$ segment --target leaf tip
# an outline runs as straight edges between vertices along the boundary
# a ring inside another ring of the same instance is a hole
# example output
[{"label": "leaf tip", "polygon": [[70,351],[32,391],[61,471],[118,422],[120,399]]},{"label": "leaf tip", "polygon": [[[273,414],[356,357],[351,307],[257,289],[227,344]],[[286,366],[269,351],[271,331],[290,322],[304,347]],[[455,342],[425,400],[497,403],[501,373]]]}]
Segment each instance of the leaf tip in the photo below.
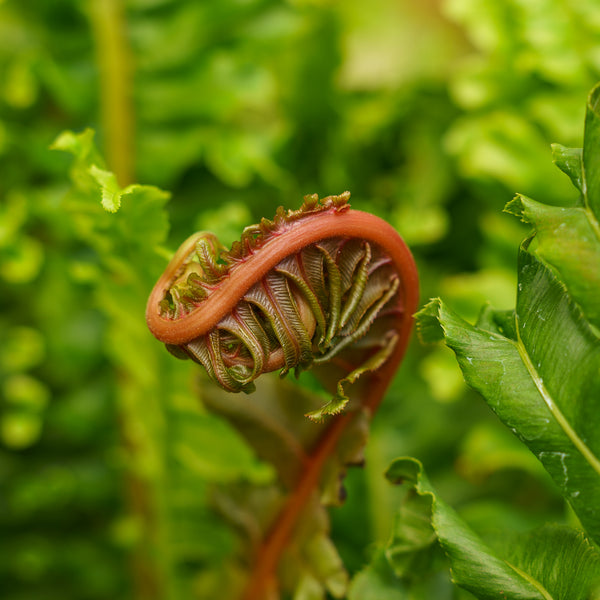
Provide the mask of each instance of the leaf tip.
[{"label": "leaf tip", "polygon": [[506,204],[503,210],[506,213],[519,218],[522,222],[526,223],[530,222],[526,219],[525,212],[524,197],[520,194],[516,194],[515,197]]},{"label": "leaf tip", "polygon": [[72,131],[68,130],[60,133],[48,147],[52,150],[56,150],[73,152],[76,146],[76,136]]},{"label": "leaf tip", "polygon": [[410,457],[401,457],[394,460],[387,469],[385,475],[386,479],[395,485],[400,485],[404,483],[409,483],[413,484],[417,482],[423,471],[423,465],[418,459]]},{"label": "leaf tip", "polygon": [[48,147],[52,150],[65,151],[77,156],[83,153],[86,149],[88,150],[92,148],[95,132],[92,128],[87,128],[80,133],[76,133],[70,130],[66,130],[60,133]]},{"label": "leaf tip", "polygon": [[583,191],[583,177],[582,152],[582,148],[570,148],[557,143],[551,144],[553,163],[564,173],[570,178],[572,182],[579,191]]},{"label": "leaf tip", "polygon": [[349,398],[343,393],[343,389],[341,387],[341,383],[338,383],[338,393],[328,402],[320,408],[305,414],[310,420],[316,423],[321,423],[326,416],[334,416],[339,414],[342,412],[349,401]]},{"label": "leaf tip", "polygon": [[434,298],[429,301],[422,309],[415,314],[416,324],[416,329],[418,336],[422,343],[435,343],[441,341],[445,338],[444,330],[440,318],[442,307],[442,302],[440,298]]},{"label": "leaf tip", "polygon": [[93,163],[88,169],[90,174],[98,185],[101,187],[102,194],[102,198],[101,202],[104,209],[109,212],[114,213],[118,211],[121,205],[122,191],[119,187],[114,173],[102,169]]}]

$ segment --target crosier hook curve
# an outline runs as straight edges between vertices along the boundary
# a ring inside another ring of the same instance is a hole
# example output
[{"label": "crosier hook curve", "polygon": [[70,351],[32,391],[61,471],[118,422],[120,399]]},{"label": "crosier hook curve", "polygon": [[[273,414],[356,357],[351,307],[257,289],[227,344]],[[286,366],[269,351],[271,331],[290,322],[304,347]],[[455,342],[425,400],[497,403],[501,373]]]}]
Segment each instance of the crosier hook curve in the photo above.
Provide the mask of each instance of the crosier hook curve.
[{"label": "crosier hook curve", "polygon": [[[418,276],[411,253],[397,232],[386,222],[372,214],[349,209],[349,192],[319,200],[316,195],[308,196],[299,211],[285,211],[279,208],[273,221],[263,219],[260,224],[245,228],[240,241],[227,250],[214,235],[206,232],[196,233],[183,243],[152,290],[147,304],[146,319],[151,332],[179,358],[191,358],[205,367],[211,378],[229,392],[253,392],[253,381],[263,373],[278,370],[282,376],[293,368],[297,374],[312,367],[332,395],[330,402],[307,416],[317,420],[328,414],[338,414],[348,405],[349,396],[345,388],[367,372],[386,388],[405,351],[418,301]],[[369,381],[367,398],[359,401],[360,405],[374,412],[385,390],[374,395],[373,381]]]}]

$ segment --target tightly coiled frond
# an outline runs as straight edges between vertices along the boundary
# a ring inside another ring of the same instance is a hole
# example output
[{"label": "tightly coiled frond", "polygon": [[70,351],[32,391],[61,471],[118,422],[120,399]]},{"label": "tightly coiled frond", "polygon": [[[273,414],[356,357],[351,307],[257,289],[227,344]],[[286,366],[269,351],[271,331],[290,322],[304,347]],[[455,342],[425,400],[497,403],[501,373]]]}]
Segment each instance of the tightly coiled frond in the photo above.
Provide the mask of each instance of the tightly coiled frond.
[{"label": "tightly coiled frond", "polygon": [[[254,380],[263,373],[278,370],[282,376],[294,369],[297,376],[303,370],[328,364],[320,375],[330,387],[333,372],[336,380],[332,400],[320,410],[308,416],[315,418],[339,412],[349,400],[343,385],[353,382],[363,373],[376,371],[394,352],[407,311],[416,308],[416,275],[410,254],[391,227],[376,217],[349,210],[348,193],[319,201],[316,196],[308,197],[299,211],[286,212],[279,208],[274,220],[244,229],[241,240],[227,251],[212,233],[197,233],[183,244],[152,293],[148,306],[148,323],[153,332],[175,356],[197,360],[220,386],[231,392],[252,392]],[[399,265],[398,255],[402,255],[402,265],[413,277],[408,280]],[[401,253],[390,253],[391,242],[400,245]],[[362,224],[367,236],[355,234]]]}]

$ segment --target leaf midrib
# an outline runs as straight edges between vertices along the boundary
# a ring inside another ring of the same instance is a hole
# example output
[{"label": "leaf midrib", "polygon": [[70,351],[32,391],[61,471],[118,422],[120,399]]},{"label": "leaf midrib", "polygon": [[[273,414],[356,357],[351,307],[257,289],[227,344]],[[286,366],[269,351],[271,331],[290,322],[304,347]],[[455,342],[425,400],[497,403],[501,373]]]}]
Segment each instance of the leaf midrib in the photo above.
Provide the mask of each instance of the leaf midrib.
[{"label": "leaf midrib", "polygon": [[515,315],[517,339],[516,345],[522,360],[530,376],[547,407],[565,434],[589,464],[592,469],[600,476],[600,460],[594,454],[581,438],[566,418],[550,394],[533,363],[521,338],[518,319]]},{"label": "leaf midrib", "polygon": [[589,202],[586,201],[586,205],[584,209],[591,227],[595,234],[598,241],[600,242],[600,224],[590,206],[589,207]]},{"label": "leaf midrib", "polygon": [[505,561],[508,566],[512,569],[520,576],[533,586],[537,590],[542,594],[545,600],[554,600],[553,596],[552,596],[540,582],[527,573],[511,563],[507,561]]}]

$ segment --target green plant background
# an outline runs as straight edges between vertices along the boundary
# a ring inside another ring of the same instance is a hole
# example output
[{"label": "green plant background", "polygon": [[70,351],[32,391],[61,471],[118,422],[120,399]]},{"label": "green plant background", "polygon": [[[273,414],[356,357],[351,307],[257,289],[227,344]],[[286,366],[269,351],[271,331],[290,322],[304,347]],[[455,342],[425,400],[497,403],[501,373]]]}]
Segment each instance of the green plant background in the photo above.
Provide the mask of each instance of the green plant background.
[{"label": "green plant background", "polygon": [[[236,551],[235,535],[212,511],[209,499],[212,484],[263,480],[271,475],[231,429],[201,408],[197,368],[173,359],[144,328],[144,302],[165,261],[153,248],[173,249],[194,230],[211,229],[230,244],[246,225],[273,214],[278,205],[296,209],[306,193],[325,195],[351,190],[353,207],[377,213],[395,226],[412,247],[422,278],[422,300],[440,294],[455,311],[474,320],[484,301],[502,309],[514,306],[517,246],[528,229],[500,211],[515,192],[561,205],[575,197],[567,177],[551,165],[550,142],[580,147],[586,94],[600,77],[600,8],[595,0],[384,0],[335,2],[326,0],[54,0],[5,0],[0,3],[0,373],[0,590],[6,599],[209,598],[225,559]],[[332,513],[334,540],[351,574],[368,562],[374,544],[388,539],[399,494],[382,476],[390,461],[401,454],[419,457],[441,496],[483,537],[496,530],[526,531],[547,521],[570,523],[573,519],[543,468],[465,385],[449,349],[420,347],[416,340],[373,426],[367,450],[367,468],[349,473],[347,503]],[[114,220],[89,200],[92,188],[66,153],[49,148],[63,130],[82,131],[89,127],[122,186],[137,182],[170,191],[171,198],[151,187],[139,191],[139,207]],[[470,598],[440,575],[437,598]],[[71,189],[69,170],[78,185]]]}]

